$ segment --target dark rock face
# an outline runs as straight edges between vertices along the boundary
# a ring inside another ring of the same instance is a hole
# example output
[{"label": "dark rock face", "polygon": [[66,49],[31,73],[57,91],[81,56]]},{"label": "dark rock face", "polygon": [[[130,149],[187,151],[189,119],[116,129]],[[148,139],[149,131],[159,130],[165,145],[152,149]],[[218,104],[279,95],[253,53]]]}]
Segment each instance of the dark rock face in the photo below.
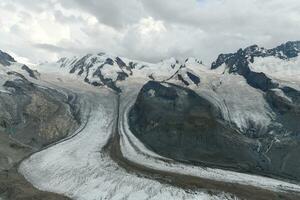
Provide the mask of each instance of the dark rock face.
[{"label": "dark rock face", "polygon": [[31,70],[27,65],[23,65],[22,68],[22,70],[25,70],[29,75],[31,77],[35,79],[37,79],[37,76],[40,74],[35,70]]},{"label": "dark rock face", "polygon": [[0,50],[0,64],[4,65],[5,66],[9,66],[10,64],[10,62],[16,62],[14,58],[8,54]]},{"label": "dark rock face", "polygon": [[257,152],[256,153],[252,147],[256,146],[254,142],[240,134],[221,121],[219,110],[213,106],[210,102],[194,93],[193,91],[176,86],[166,87],[157,82],[150,81],[146,84],[141,91],[135,105],[130,114],[130,125],[134,134],[151,149],[160,154],[177,160],[216,165],[220,165],[232,168],[236,167],[248,170],[252,168],[256,168],[257,160],[263,162],[263,158],[260,158]]},{"label": "dark rock face", "polygon": [[276,121],[280,126],[277,131],[278,132],[282,134],[288,135],[297,136],[299,135],[300,127],[299,120],[300,122],[300,92],[292,88],[288,87],[283,87],[280,91],[280,89],[269,90],[266,94],[266,99],[276,114]]},{"label": "dark rock face", "polygon": [[8,72],[8,75],[19,77],[13,81],[7,81],[4,85],[10,93],[6,93],[0,92],[0,198],[9,200],[26,199],[44,199],[67,200],[69,198],[47,192],[40,191],[32,186],[22,175],[17,172],[18,164],[27,156],[47,145],[63,138],[78,127],[80,120],[78,113],[78,109],[76,106],[76,96],[70,94],[66,96],[52,89],[48,89],[37,86],[30,82],[22,75],[15,72]]},{"label": "dark rock face", "polygon": [[[128,67],[126,64],[121,58],[117,57],[116,56],[115,60],[118,65],[120,68],[120,69],[125,70],[124,69],[128,71],[131,76],[133,74],[132,70],[134,67],[134,65],[131,61],[128,65]],[[125,73],[124,71],[122,72]]]},{"label": "dark rock face", "polygon": [[[254,62],[254,57],[262,57],[275,56],[281,59],[287,59],[295,57],[300,53],[300,40],[295,42],[288,42],[277,47],[272,49],[268,49],[260,48],[256,45],[251,46],[243,50],[241,49],[236,52],[238,53],[222,54],[220,55],[217,60],[213,63],[211,68],[215,69],[224,64],[228,67],[230,73],[235,73],[244,76],[248,84],[253,87],[262,90],[265,94],[266,100],[277,114],[277,119],[280,124],[288,119],[282,120],[282,116],[283,110],[289,109],[288,113],[292,113],[296,110],[295,105],[299,105],[300,92],[290,87],[282,86],[277,82],[273,80],[265,74],[261,72],[257,72],[251,71],[249,66],[250,62]],[[297,115],[289,120],[292,121],[299,120],[299,111]],[[285,95],[287,98],[291,98],[289,103],[286,98],[283,98],[281,94]],[[285,130],[290,130],[289,126],[283,126]],[[293,128],[293,133],[300,130]],[[291,127],[300,127],[294,125]]]},{"label": "dark rock face", "polygon": [[157,82],[150,81],[142,88],[136,102],[129,115],[129,121],[132,132],[149,148],[161,155],[181,161],[190,162],[194,164],[223,167],[233,169],[240,171],[287,178],[300,181],[300,161],[298,161],[298,156],[300,152],[300,137],[297,133],[300,129],[298,123],[300,119],[299,110],[299,93],[290,88],[285,88],[286,92],[293,99],[294,103],[289,102],[285,99],[281,99],[279,94],[275,94],[277,90],[271,90],[266,94],[272,103],[274,111],[278,113],[276,121],[279,123],[274,123],[274,127],[269,127],[270,134],[253,137],[249,134],[243,134],[227,123],[222,119],[219,108],[217,108],[207,100],[188,89],[173,85],[165,86]]},{"label": "dark rock face", "polygon": [[192,80],[195,85],[199,85],[200,83],[200,78],[197,76],[189,72],[187,72],[188,77]]},{"label": "dark rock face", "polygon": [[130,63],[129,61],[129,66],[127,66],[131,69],[135,69],[138,63],[135,63],[131,61]]},{"label": "dark rock face", "polygon": [[244,76],[248,84],[253,87],[262,90],[265,94],[265,98],[274,112],[276,113],[276,119],[274,120],[276,124],[276,133],[289,133],[289,135],[293,135],[299,132],[300,128],[298,121],[300,120],[299,111],[299,105],[300,91],[297,90],[288,86],[284,86],[273,80],[264,73],[251,71],[249,66],[250,62],[253,62],[255,57],[262,57],[275,56],[281,59],[289,59],[298,56],[300,49],[300,40],[295,42],[288,42],[272,49],[268,49],[260,48],[256,45],[251,46],[243,50],[241,49],[236,52],[238,53],[222,54],[218,57],[217,61],[212,64],[212,70],[225,63],[229,70],[229,73],[235,73]]},{"label": "dark rock face", "polygon": [[259,140],[265,147],[265,155],[271,163],[268,168],[274,174],[294,179],[300,180],[299,171],[299,163],[291,160],[297,160],[296,155],[300,153],[299,146],[300,114],[299,110],[300,100],[300,91],[285,85],[277,82],[273,80],[265,74],[251,71],[248,65],[253,62],[255,57],[263,57],[274,56],[284,60],[299,56],[300,50],[300,41],[288,42],[272,49],[268,49],[260,48],[256,45],[251,46],[243,50],[241,49],[235,53],[225,54],[221,54],[216,61],[212,65],[211,69],[215,69],[224,64],[228,67],[230,73],[235,73],[244,76],[248,84],[253,87],[261,90],[264,92],[266,101],[268,102],[275,115],[274,119],[267,131],[269,133],[263,138],[259,138]]},{"label": "dark rock face", "polygon": [[183,76],[179,74],[177,75],[178,79],[179,80],[183,83],[184,83],[185,86],[189,86],[189,82],[183,79],[185,78],[181,77]]},{"label": "dark rock face", "polygon": [[27,182],[25,178],[17,172],[17,167],[13,167],[13,168],[7,171],[0,171],[0,198],[4,200],[70,200],[70,198],[64,197],[64,196],[48,192],[40,191],[34,187],[28,182]]},{"label": "dark rock face", "polygon": [[74,73],[78,70],[79,70],[78,75],[80,75],[84,72],[84,68],[87,67],[89,67],[85,64],[87,60],[91,55],[92,54],[88,54],[77,61],[76,62],[73,66],[73,67],[70,71],[70,73]]},{"label": "dark rock face", "polygon": [[[211,69],[215,69],[222,65],[223,63],[227,64],[230,68],[231,72],[233,72],[237,69],[239,69],[241,64],[245,64],[245,59],[242,58],[249,58],[249,61],[252,62],[254,57],[266,57],[273,56],[277,57],[281,59],[287,59],[295,57],[297,57],[300,52],[300,41],[290,41],[288,42],[280,45],[272,49],[267,49],[256,46],[258,45],[253,45],[248,47],[243,50],[244,49],[239,49],[236,53],[220,54],[215,62],[212,63]],[[234,64],[238,64],[235,69],[233,69]]]},{"label": "dark rock face", "polygon": [[266,57],[273,56],[277,57],[281,59],[287,59],[297,57],[300,52],[300,41],[293,42],[288,42],[277,47],[272,49],[261,48],[256,45],[251,46],[244,49],[239,49],[236,53],[222,54],[218,57],[216,61],[212,63],[211,69],[215,69],[225,63],[228,68],[230,73],[236,73],[240,75],[244,76],[248,83],[250,85],[255,88],[265,91],[276,88],[278,87],[278,83],[275,82],[268,77],[263,73],[254,72],[250,70],[249,65],[250,62],[254,62],[254,57]]},{"label": "dark rock face", "polygon": [[275,54],[278,52],[282,52],[283,53],[278,55],[283,59],[291,58],[296,57],[299,55],[300,51],[300,41],[292,42],[290,41],[286,43],[279,46],[274,49],[271,50],[272,53]]},{"label": "dark rock face", "polygon": [[25,79],[17,79],[13,81],[7,81],[4,85],[10,92],[10,94],[4,93],[0,93],[0,131],[5,133],[16,140],[24,144],[37,148],[39,148],[63,138],[76,129],[80,121],[78,114],[78,110],[75,105],[76,97],[71,95],[67,97],[63,94],[51,89],[42,88],[37,86]]},{"label": "dark rock face", "polygon": [[254,60],[253,59],[258,53],[254,50],[252,49],[257,49],[256,46],[251,46],[253,47],[249,47],[244,50],[240,49],[237,53],[233,54],[222,54],[218,57],[217,61],[212,64],[212,69],[215,69],[224,64],[229,68],[229,73],[236,73],[245,77],[246,80],[249,85],[255,88],[260,89],[264,91],[275,88],[279,85],[264,74],[265,73],[251,71],[249,67],[249,56],[251,57],[250,60]]},{"label": "dark rock face", "polygon": [[[94,72],[93,76],[95,77],[95,76],[99,77],[100,81],[101,81],[102,85],[105,85],[118,93],[122,92],[121,91],[121,89],[116,85],[116,81],[114,81],[110,78],[106,78],[102,75],[102,71],[101,70],[104,65],[103,63],[103,66],[99,68]],[[125,75],[121,73],[122,74],[118,74],[118,76],[117,80],[123,80],[129,76],[127,76]],[[95,86],[97,86],[97,83],[91,83]]]},{"label": "dark rock face", "polygon": [[[57,62],[61,64],[61,67],[67,67],[65,66],[70,65],[72,66],[69,72],[70,73],[74,73],[80,76],[85,76],[84,81],[95,86],[106,86],[119,93],[121,92],[121,89],[117,86],[117,82],[122,81],[129,77],[133,72],[132,73],[132,68],[134,68],[136,64],[132,63],[128,66],[126,64],[121,58],[117,57],[113,59],[111,58],[106,58],[105,61],[98,60],[97,58],[92,56],[92,54],[88,54],[78,59],[75,59],[72,63],[68,63],[68,61],[66,58],[62,58]],[[115,80],[108,78],[103,75],[102,70],[105,65],[115,65],[115,64],[120,68],[121,72],[116,72],[117,74],[117,79]],[[93,77],[98,77],[100,81],[92,81],[89,79],[90,75],[91,72]],[[96,70],[92,73],[90,69],[97,64],[99,65]],[[105,55],[102,53],[97,54],[100,56]]]},{"label": "dark rock face", "polygon": [[[55,90],[37,86],[29,81],[22,75],[16,72],[11,71],[6,74],[15,77],[15,80],[6,81],[4,85],[8,93],[0,91],[0,199],[10,200],[33,199],[40,199],[67,200],[70,198],[48,192],[40,191],[32,186],[22,175],[18,173],[18,164],[29,155],[39,150],[46,145],[59,140],[65,137],[70,133],[77,129],[80,122],[79,109],[77,106],[77,100],[76,96],[68,93],[63,94]],[[26,71],[30,76],[35,76],[36,72],[31,70],[25,65],[21,68]]]}]

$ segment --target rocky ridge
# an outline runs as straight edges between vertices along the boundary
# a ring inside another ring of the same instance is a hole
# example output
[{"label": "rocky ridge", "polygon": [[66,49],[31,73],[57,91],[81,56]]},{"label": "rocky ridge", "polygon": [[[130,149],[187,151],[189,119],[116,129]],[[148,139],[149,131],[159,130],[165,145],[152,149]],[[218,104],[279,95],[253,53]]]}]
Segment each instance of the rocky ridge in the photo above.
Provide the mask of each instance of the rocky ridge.
[{"label": "rocky ridge", "polygon": [[[259,70],[253,71],[251,66],[257,58],[274,57],[288,63],[291,59],[298,59],[300,42],[289,42],[272,49],[260,48],[256,45],[228,54],[221,54],[212,65],[212,72],[223,66],[224,70],[217,80],[218,84],[207,91],[214,94],[217,100],[225,104],[221,107],[211,103],[211,98],[203,93],[201,88],[207,86],[199,84],[199,89],[185,85],[181,88],[175,85],[167,85],[157,82],[148,82],[142,89],[130,114],[130,125],[134,134],[152,150],[167,157],[188,162],[234,169],[239,171],[248,172],[291,179],[300,181],[300,163],[296,161],[300,146],[299,133],[300,127],[298,123],[300,119],[299,105],[300,91],[296,84],[288,84],[289,77],[284,81],[273,78],[271,74],[267,74]],[[264,105],[263,112],[257,112],[254,117],[248,118],[247,113],[256,112],[255,107],[260,101]],[[255,92],[247,94],[239,99],[234,99],[235,93],[243,93],[239,88]],[[238,86],[231,79],[247,82],[245,86]],[[229,117],[236,114],[236,112],[245,114],[236,118]],[[243,102],[243,98],[253,98],[254,101]],[[267,119],[264,124],[254,119]],[[222,117],[228,112],[229,118]],[[204,76],[210,76],[207,72]],[[237,122],[242,123],[240,127]]]}]

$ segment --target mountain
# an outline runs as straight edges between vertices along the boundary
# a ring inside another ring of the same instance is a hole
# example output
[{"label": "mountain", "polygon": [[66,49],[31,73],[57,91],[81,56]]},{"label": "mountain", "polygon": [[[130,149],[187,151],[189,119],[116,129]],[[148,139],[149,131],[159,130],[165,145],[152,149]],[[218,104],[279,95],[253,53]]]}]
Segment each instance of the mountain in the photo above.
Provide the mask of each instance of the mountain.
[{"label": "mountain", "polygon": [[[288,42],[280,45],[274,48],[270,49],[268,49],[254,45],[248,47],[244,49],[240,49],[235,53],[220,54],[215,62],[212,63],[211,68],[211,69],[215,69],[219,67],[223,64],[225,63],[231,67],[240,59],[245,58],[249,59],[249,61],[253,63],[254,62],[254,58],[259,57],[264,57],[262,58],[273,56],[284,60],[297,57],[300,52],[300,41],[290,41]],[[239,71],[236,69],[231,69],[230,72],[234,72]]]},{"label": "mountain", "polygon": [[192,60],[199,65],[201,62],[196,59],[192,58],[185,60],[185,62],[180,62],[174,58],[167,59],[157,63],[150,63],[133,60],[103,53],[97,54],[89,54],[82,56],[70,58],[63,58],[54,63],[46,63],[36,67],[36,70],[58,73],[65,75],[67,74],[76,76],[80,79],[89,84],[96,86],[106,86],[118,92],[122,92],[118,85],[128,79],[139,79],[163,81],[166,80],[172,76],[176,76],[187,84],[191,84],[188,82],[194,82],[199,83],[199,80],[190,72],[186,72],[187,74],[179,75],[180,71],[187,67],[184,65]]},{"label": "mountain", "polygon": [[[271,80],[270,76],[274,76],[276,78],[290,79],[292,74],[294,76],[300,74],[300,70],[298,66],[300,62],[298,55],[300,52],[300,41],[296,41],[294,42],[288,42],[277,47],[272,49],[267,49],[259,47],[256,45],[251,46],[244,49],[239,49],[236,53],[220,54],[215,62],[212,62],[211,69],[216,69],[224,65],[228,71],[228,73],[235,73],[244,76],[249,84],[254,87],[265,91],[269,89],[276,88],[278,84]],[[281,73],[281,76],[278,76],[275,72]],[[292,67],[286,67],[282,65],[288,65]],[[288,69],[289,74],[285,73]],[[264,59],[267,62],[263,63]],[[257,67],[256,62],[258,65]]]},{"label": "mountain", "polygon": [[210,71],[205,70],[196,74],[201,79],[207,79],[197,87],[179,86],[170,81],[167,85],[156,82],[148,82],[142,89],[130,114],[130,125],[133,133],[151,149],[160,155],[190,163],[208,166],[216,166],[233,169],[244,172],[250,171],[255,173],[300,180],[300,163],[296,161],[300,148],[299,132],[300,110],[300,59],[298,55],[300,51],[300,42],[288,42],[273,49],[261,48],[255,45],[239,50],[235,53],[222,54],[212,63]]},{"label": "mountain", "polygon": [[[209,67],[194,57],[182,61],[172,58],[153,63],[134,60],[104,53],[82,55],[29,67],[17,62],[8,53],[0,52],[0,175],[0,199],[17,199],[18,195],[31,199],[66,199],[68,198],[41,191],[49,191],[61,194],[73,199],[112,199],[113,197],[125,199],[163,199],[167,197],[173,199],[273,199],[279,196],[285,199],[300,199],[300,188],[297,184],[300,180],[300,163],[297,158],[300,152],[299,126],[300,116],[300,41],[286,43],[272,49],[267,49],[254,45],[233,53],[221,54]],[[201,195],[196,189],[201,187]],[[27,180],[38,189],[33,188]]]},{"label": "mountain", "polygon": [[18,165],[23,159],[36,152],[41,150],[47,146],[69,136],[69,134],[76,130],[81,122],[76,104],[76,96],[69,92],[47,87],[43,87],[40,82],[36,82],[38,78],[38,72],[30,69],[28,66],[16,62],[14,58],[8,54],[1,51],[0,54],[0,147],[0,199],[67,199],[55,194],[40,191],[32,186],[22,175],[18,173]]}]

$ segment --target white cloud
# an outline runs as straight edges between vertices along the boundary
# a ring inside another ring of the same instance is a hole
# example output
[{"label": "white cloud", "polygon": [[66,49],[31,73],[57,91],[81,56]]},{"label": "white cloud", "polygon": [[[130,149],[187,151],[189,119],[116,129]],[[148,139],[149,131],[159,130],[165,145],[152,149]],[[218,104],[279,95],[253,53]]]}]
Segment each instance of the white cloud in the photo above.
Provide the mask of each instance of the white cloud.
[{"label": "white cloud", "polygon": [[146,18],[142,18],[139,23],[137,27],[137,29],[142,36],[143,37],[149,38],[150,37],[154,34],[159,35],[166,31],[166,29],[163,22],[161,21],[157,21],[152,18],[152,17],[148,17]]},{"label": "white cloud", "polygon": [[219,53],[234,51],[241,47],[245,47],[255,43],[262,46],[272,47],[288,40],[299,40],[300,24],[300,0],[268,0],[264,1],[258,0],[187,0],[183,1],[165,0],[88,0],[84,1],[78,0],[66,0],[62,1],[56,0],[2,0],[0,4],[0,49],[11,52],[28,59],[32,62],[38,62],[46,60],[54,60],[62,56],[92,52],[104,51],[128,57],[150,61],[154,61],[173,56],[182,58],[192,56],[201,58],[208,63],[216,58]]}]

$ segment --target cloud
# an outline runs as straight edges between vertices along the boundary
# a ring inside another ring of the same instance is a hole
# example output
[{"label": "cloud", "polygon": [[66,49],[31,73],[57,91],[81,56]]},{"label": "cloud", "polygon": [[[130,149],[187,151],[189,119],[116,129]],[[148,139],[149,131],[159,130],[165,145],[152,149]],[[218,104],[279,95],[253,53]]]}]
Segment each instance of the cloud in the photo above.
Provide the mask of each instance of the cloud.
[{"label": "cloud", "polygon": [[66,0],[61,3],[67,8],[75,8],[89,13],[93,15],[103,24],[111,26],[115,28],[123,28],[129,24],[137,22],[142,15],[143,11],[143,8],[139,0],[112,0],[114,1],[108,0],[91,0],[87,1],[77,0]]},{"label": "cloud", "polygon": [[48,44],[40,43],[38,44],[33,44],[33,48],[34,47],[47,51],[52,52],[60,52],[67,51],[67,49],[54,45]]},{"label": "cloud", "polygon": [[0,4],[0,49],[5,51],[12,52],[35,63],[47,60],[55,60],[61,57],[102,51],[132,58],[155,62],[167,57],[174,57],[183,58],[191,56],[201,58],[207,63],[211,62],[220,53],[236,51],[239,47],[245,47],[254,43],[266,47],[272,47],[289,40],[299,40],[300,24],[300,0],[270,0],[266,1],[256,0],[187,0],[183,1],[165,0],[85,0],[66,0],[62,1],[56,0],[2,0]]},{"label": "cloud", "polygon": [[132,57],[136,59],[141,59],[147,61],[157,61],[163,58],[168,57],[176,57],[184,59],[188,55],[192,55],[194,50],[197,44],[195,43],[199,38],[203,37],[203,31],[199,29],[196,29],[182,25],[177,26],[165,24],[163,21],[153,19],[151,16],[146,18],[142,18],[139,23],[136,24],[125,32],[125,34],[121,42],[121,46],[125,47],[123,54],[128,57]]}]

